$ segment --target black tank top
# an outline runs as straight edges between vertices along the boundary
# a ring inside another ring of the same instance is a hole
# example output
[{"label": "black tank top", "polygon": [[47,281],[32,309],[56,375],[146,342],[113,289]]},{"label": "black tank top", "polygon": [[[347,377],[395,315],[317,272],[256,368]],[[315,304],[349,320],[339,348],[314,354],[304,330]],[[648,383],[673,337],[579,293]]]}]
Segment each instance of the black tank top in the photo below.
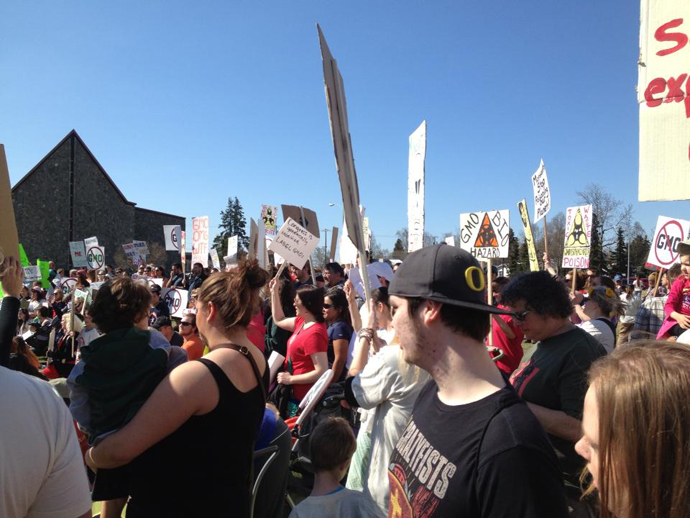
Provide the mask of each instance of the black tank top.
[{"label": "black tank top", "polygon": [[[219,366],[207,359],[197,359],[209,369],[219,387],[219,400],[217,406],[205,415],[193,416],[176,431],[152,447],[134,461],[129,493],[132,498],[128,507],[127,517],[207,517],[248,516],[252,481],[253,448],[264,413],[263,394],[260,385],[245,393],[237,389]],[[262,378],[264,386],[268,387],[269,369],[265,368]],[[247,359],[247,370],[251,368]]]}]

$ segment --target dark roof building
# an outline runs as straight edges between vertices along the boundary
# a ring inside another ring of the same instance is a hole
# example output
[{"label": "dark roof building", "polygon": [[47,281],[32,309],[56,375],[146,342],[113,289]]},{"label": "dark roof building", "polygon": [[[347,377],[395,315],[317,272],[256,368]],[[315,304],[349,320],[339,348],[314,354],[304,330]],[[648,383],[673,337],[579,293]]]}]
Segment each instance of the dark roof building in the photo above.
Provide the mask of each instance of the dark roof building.
[{"label": "dark roof building", "polygon": [[[69,242],[96,236],[105,249],[107,263],[112,265],[116,253],[122,250],[121,245],[137,240],[160,244],[165,247],[163,225],[180,225],[185,230],[185,217],[140,208],[127,199],[88,148],[74,129],[11,189],[19,239],[33,264],[37,258],[55,261],[59,268],[71,265]],[[167,267],[179,260],[179,252],[167,252]]]}]

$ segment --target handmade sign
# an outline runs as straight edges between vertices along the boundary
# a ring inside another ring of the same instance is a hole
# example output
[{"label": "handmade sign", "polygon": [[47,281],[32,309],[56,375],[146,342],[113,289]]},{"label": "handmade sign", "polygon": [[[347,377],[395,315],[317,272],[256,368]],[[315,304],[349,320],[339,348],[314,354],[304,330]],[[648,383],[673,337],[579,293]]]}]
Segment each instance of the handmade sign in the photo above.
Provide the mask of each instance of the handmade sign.
[{"label": "handmade sign", "polygon": [[186,270],[186,233],[185,231],[181,231],[181,244],[180,251],[181,257],[182,273],[184,274]]},{"label": "handmade sign", "polygon": [[68,277],[70,278],[63,278],[60,283],[60,288],[63,292],[65,295],[69,294],[76,285],[77,283],[77,279],[72,277]]},{"label": "handmade sign", "polygon": [[20,242],[19,247],[19,252],[20,264],[22,267],[29,266],[30,264],[28,257],[22,244]]},{"label": "handmade sign", "polygon": [[163,225],[165,241],[166,251],[180,251],[181,231],[181,225]]},{"label": "handmade sign", "polygon": [[507,258],[509,245],[509,209],[492,211],[460,214],[460,248],[466,250],[476,257],[484,259]]},{"label": "handmade sign", "polygon": [[339,263],[342,265],[357,265],[358,250],[349,237],[346,222],[344,221],[342,226],[343,232],[340,239],[339,254]]},{"label": "handmade sign", "polygon": [[103,246],[93,246],[89,248],[88,247],[86,256],[87,262],[87,267],[90,269],[97,270],[103,268],[105,265],[105,255]]},{"label": "handmade sign", "polygon": [[128,258],[134,262],[134,260],[138,255],[132,243],[128,244],[125,244],[121,245],[125,254]]},{"label": "handmade sign", "polygon": [[227,253],[227,257],[231,258],[231,262],[237,262],[238,244],[238,236],[235,235],[228,238]]},{"label": "handmade sign", "polygon": [[532,181],[534,197],[535,211],[535,218],[534,223],[536,223],[546,216],[551,207],[551,202],[549,185],[545,166],[542,158],[539,168],[532,176]]},{"label": "handmade sign", "polygon": [[50,274],[50,261],[44,261],[40,259],[37,259],[37,265],[41,273],[41,277],[42,287],[47,290],[53,289],[49,280]]},{"label": "handmade sign", "polygon": [[690,2],[683,0],[641,0],[640,48],[638,67],[637,99],[639,106],[639,201],[678,200],[690,200],[690,84],[688,77],[688,60],[690,56],[689,36],[690,32]]},{"label": "handmade sign", "polygon": [[211,256],[213,267],[219,270],[220,270],[220,260],[219,255],[216,249],[215,248],[211,248],[210,254]]},{"label": "handmade sign", "polygon": [[679,261],[680,255],[677,250],[678,243],[690,239],[690,221],[662,216],[658,216],[656,228],[647,260],[647,265],[652,265],[667,269]]},{"label": "handmade sign", "polygon": [[72,260],[72,265],[78,268],[87,266],[86,253],[85,247],[83,241],[78,241],[74,242],[69,242],[70,252]]},{"label": "handmade sign", "polygon": [[455,246],[455,237],[453,236],[449,236],[444,239],[444,241],[445,243],[451,246]]},{"label": "handmade sign", "polygon": [[84,240],[84,245],[87,250],[91,247],[94,246],[99,246],[98,239],[96,236],[85,239]]},{"label": "handmade sign", "polygon": [[258,224],[257,244],[256,249],[256,256],[258,263],[261,268],[266,268],[267,256],[267,249],[265,229],[263,219],[260,218]]},{"label": "handmade sign", "polygon": [[277,231],[277,222],[278,212],[277,207],[269,205],[262,205],[261,218],[263,221],[266,235],[274,236]]},{"label": "handmade sign", "polygon": [[90,290],[85,290],[75,289],[73,299],[77,313],[82,314],[89,304],[90,298]]},{"label": "handmade sign", "polygon": [[41,279],[41,272],[39,266],[27,266],[23,267],[24,275],[24,281],[36,281]]},{"label": "handmade sign", "polygon": [[169,309],[171,317],[181,318],[184,316],[184,312],[188,305],[188,297],[189,295],[187,290],[175,288],[162,288],[161,293],[161,298],[167,305]]},{"label": "handmade sign", "polygon": [[328,258],[329,262],[335,261],[335,257],[337,245],[338,231],[339,231],[338,227],[333,227],[332,232],[330,253]]},{"label": "handmade sign", "polygon": [[272,241],[269,249],[279,255],[289,263],[299,268],[303,268],[314,250],[318,244],[319,240],[291,218],[288,218],[281,227],[275,239]]},{"label": "handmade sign", "polygon": [[540,270],[538,259],[529,216],[527,204],[525,199],[524,199],[517,203],[519,214],[522,222],[525,239],[527,247],[530,265],[530,271],[535,272]]},{"label": "handmade sign", "polygon": [[425,225],[425,169],[426,139],[426,121],[423,121],[419,127],[409,136],[408,181],[408,253],[423,248],[423,241]]},{"label": "handmade sign", "polygon": [[583,206],[569,207],[566,211],[565,236],[562,267],[570,269],[575,268],[583,269],[589,267],[589,260],[591,241],[592,217],[592,205],[585,205]]},{"label": "handmade sign", "polygon": [[209,253],[209,217],[207,216],[194,218],[192,220],[193,233],[192,240],[192,264],[201,263],[204,267],[208,267]]},{"label": "handmade sign", "polygon": [[313,210],[299,206],[285,205],[281,205],[284,221],[291,218],[298,223],[314,236],[320,239],[320,231],[317,214]]},{"label": "handmade sign", "polygon": [[133,243],[134,249],[140,256],[145,256],[149,254],[150,252],[146,241],[143,241],[133,240],[132,245]]},{"label": "handmade sign", "polygon": [[9,173],[6,160],[4,145],[0,144],[0,252],[6,257],[19,257],[19,244],[11,193]]},{"label": "handmade sign", "polygon": [[252,260],[257,257],[258,237],[259,230],[256,222],[250,217],[250,238],[248,254],[248,259]]}]

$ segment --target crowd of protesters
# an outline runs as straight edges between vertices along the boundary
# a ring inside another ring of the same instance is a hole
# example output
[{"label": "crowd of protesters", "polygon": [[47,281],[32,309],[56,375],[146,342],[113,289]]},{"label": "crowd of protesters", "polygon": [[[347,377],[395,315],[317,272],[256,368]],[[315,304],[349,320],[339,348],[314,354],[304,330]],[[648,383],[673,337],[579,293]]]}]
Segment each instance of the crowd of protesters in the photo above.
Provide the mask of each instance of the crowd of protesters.
[{"label": "crowd of protesters", "polygon": [[[690,516],[690,481],[685,468],[690,460],[690,345],[690,243],[679,244],[680,263],[644,285],[607,277],[594,268],[560,275],[545,256],[545,271],[488,279],[486,268],[467,252],[442,243],[409,254],[401,264],[374,263],[367,268],[378,283],[366,299],[356,265],[326,264],[321,272],[305,266],[265,270],[255,261],[241,261],[221,272],[196,263],[186,275],[181,264],[140,266],[137,271],[108,267],[98,271],[50,269],[50,287],[25,281],[16,258],[1,258],[0,366],[0,516],[91,516],[91,501],[102,501],[101,516],[111,518],[126,512],[128,516],[257,516],[253,491],[256,450],[290,431],[301,404],[324,375],[332,377],[323,399],[337,394],[335,416],[312,419],[306,458],[280,457],[282,469],[305,473],[309,496],[291,510],[291,516],[401,516],[682,518]],[[161,288],[188,289],[189,306],[175,317],[161,295]],[[291,500],[277,481],[278,510]],[[273,379],[267,360],[278,357],[281,363]]]}]

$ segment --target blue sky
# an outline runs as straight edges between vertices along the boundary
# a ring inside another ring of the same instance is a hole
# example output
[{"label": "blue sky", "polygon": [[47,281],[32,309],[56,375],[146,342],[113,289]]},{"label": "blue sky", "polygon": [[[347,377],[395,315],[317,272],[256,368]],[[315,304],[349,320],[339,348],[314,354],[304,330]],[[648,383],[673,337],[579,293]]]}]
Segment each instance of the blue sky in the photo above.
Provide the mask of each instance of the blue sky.
[{"label": "blue sky", "polygon": [[361,193],[375,236],[384,247],[392,248],[396,230],[406,226],[408,136],[425,118],[428,122],[426,174],[426,231],[439,236],[457,229],[461,212],[509,207],[513,229],[519,227],[516,202],[532,196],[530,177],[544,157],[553,196],[552,215],[578,202],[575,192],[593,181],[635,207],[635,217],[649,233],[659,214],[687,218],[688,202],[637,203],[638,115],[636,102],[639,2],[618,0],[567,2],[369,1],[295,1],[122,2],[10,0],[0,8],[0,140],[6,147],[12,183],[17,181],[74,127],[127,197],[140,206],[187,216],[209,215],[214,230],[229,195],[239,197],[247,215],[257,217],[262,203],[303,205],[317,211],[322,227],[341,226],[341,203],[323,88],[322,67],[315,24],[320,23],[344,78],[353,146]]}]

